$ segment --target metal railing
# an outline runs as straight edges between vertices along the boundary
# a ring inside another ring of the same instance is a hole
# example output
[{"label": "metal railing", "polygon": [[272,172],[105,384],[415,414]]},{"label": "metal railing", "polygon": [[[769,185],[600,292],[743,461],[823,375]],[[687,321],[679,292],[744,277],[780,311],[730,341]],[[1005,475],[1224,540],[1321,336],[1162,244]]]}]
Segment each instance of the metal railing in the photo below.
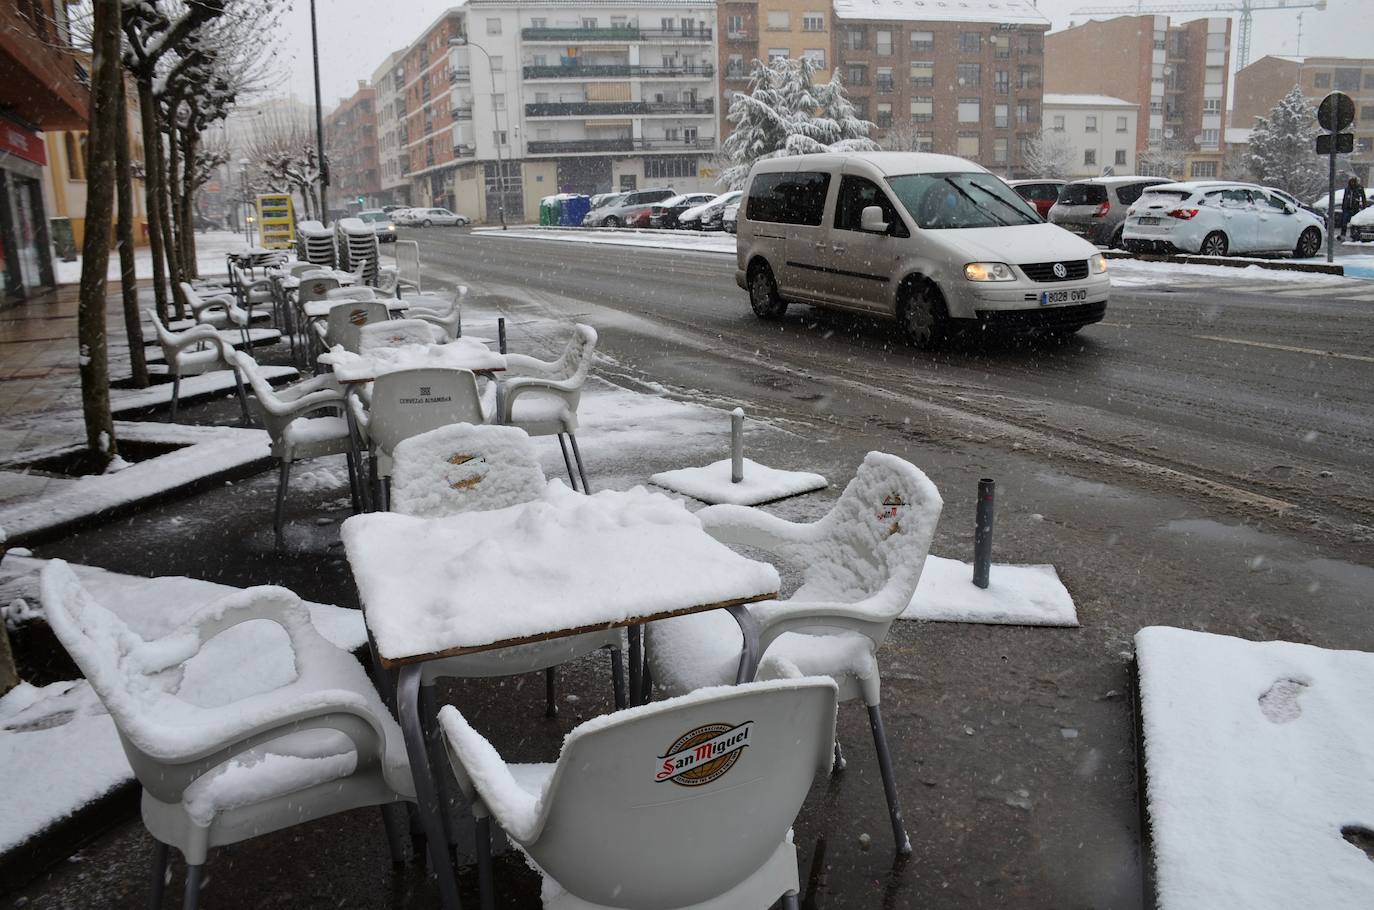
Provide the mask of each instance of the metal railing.
[{"label": "metal railing", "polygon": [[470,105],[466,107],[456,107],[451,109],[452,121],[473,120],[473,109]]},{"label": "metal railing", "polygon": [[692,102],[613,101],[562,102],[538,102],[525,104],[525,115],[531,117],[621,115],[667,114],[714,114],[715,107],[712,99]]},{"label": "metal railing", "polygon": [[471,73],[469,67],[455,67],[450,69],[449,74],[449,81],[453,83],[470,81]]},{"label": "metal railing", "polygon": [[679,29],[643,28],[635,26],[601,28],[561,27],[525,28],[521,30],[522,39],[530,41],[564,41],[582,43],[597,41],[618,42],[633,42],[651,40],[690,41],[711,41],[713,30],[709,27],[695,28],[689,31]]},{"label": "metal railing", "polygon": [[663,151],[668,150],[691,150],[714,149],[716,140],[712,137],[701,137],[689,139],[615,137],[602,139],[535,140],[527,142],[528,150],[531,155],[609,152],[631,152],[637,150]]},{"label": "metal railing", "polygon": [[661,66],[622,64],[573,64],[569,65],[530,65],[522,67],[524,79],[582,78],[629,77],[667,77],[714,78],[715,68],[712,64],[702,64],[691,66]]}]

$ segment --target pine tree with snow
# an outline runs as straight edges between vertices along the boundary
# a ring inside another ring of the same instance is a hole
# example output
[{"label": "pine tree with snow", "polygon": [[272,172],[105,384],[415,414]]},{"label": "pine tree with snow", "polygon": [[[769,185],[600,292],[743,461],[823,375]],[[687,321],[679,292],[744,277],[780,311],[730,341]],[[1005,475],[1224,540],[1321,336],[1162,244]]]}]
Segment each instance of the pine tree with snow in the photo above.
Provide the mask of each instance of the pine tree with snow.
[{"label": "pine tree with snow", "polygon": [[1247,163],[1257,182],[1286,191],[1303,200],[1310,200],[1325,192],[1327,180],[1325,160],[1315,154],[1315,139],[1319,132],[1315,108],[1302,93],[1300,86],[1296,86],[1276,105],[1267,117],[1258,117],[1250,138]]},{"label": "pine tree with snow", "polygon": [[814,82],[815,64],[804,58],[795,60],[754,61],[749,92],[736,94],[731,102],[728,118],[734,129],[722,144],[722,157],[726,163],[719,182],[731,189],[741,189],[755,160],[829,151],[867,151],[879,148],[869,135],[872,124],[858,116],[857,110],[849,100],[837,70],[828,82],[818,85]]}]

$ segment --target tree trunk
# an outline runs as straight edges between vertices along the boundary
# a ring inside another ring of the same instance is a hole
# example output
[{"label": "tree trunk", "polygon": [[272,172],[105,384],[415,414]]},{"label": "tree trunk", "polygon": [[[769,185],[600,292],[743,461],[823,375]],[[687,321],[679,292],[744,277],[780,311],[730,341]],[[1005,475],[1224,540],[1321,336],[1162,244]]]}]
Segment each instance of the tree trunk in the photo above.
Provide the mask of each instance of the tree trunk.
[{"label": "tree trunk", "polygon": [[[159,177],[160,187],[159,200],[164,246],[176,315],[179,320],[187,318],[187,305],[179,284],[183,279],[172,215],[171,199],[176,185],[177,161],[177,146],[175,124],[177,116],[177,106],[173,105],[169,110],[167,119],[169,143],[166,156],[161,154],[157,155],[161,171]],[[156,140],[160,146],[162,138],[160,133]]]},{"label": "tree trunk", "polygon": [[116,454],[114,430],[110,404],[106,338],[106,281],[114,200],[116,145],[119,137],[117,96],[123,86],[120,58],[121,28],[121,0],[94,0],[93,47],[86,211],[82,269],[79,290],[78,323],[79,365],[87,443],[97,459],[107,464]]},{"label": "tree trunk", "polygon": [[[14,660],[6,626],[4,622],[0,620],[0,696],[4,695],[20,683],[20,678]],[[3,562],[6,547],[3,531],[0,531],[0,562]]]},{"label": "tree trunk", "polygon": [[137,79],[144,146],[145,175],[144,180],[146,217],[152,265],[155,306],[159,318],[164,324],[171,321],[168,308],[164,262],[163,237],[158,199],[161,194],[159,176],[160,148],[157,112],[151,85],[151,75],[140,74]]},{"label": "tree trunk", "polygon": [[117,94],[117,138],[115,156],[118,216],[116,227],[119,256],[124,319],[129,351],[132,380],[138,388],[147,388],[149,381],[139,306],[135,266],[134,209],[126,98],[123,79]]},{"label": "tree trunk", "polygon": [[183,231],[182,240],[182,264],[188,280],[199,278],[195,241],[195,209],[194,198],[198,188],[197,184],[199,135],[193,127],[188,127],[183,133],[183,144],[184,176],[181,197],[182,214],[181,221]]}]

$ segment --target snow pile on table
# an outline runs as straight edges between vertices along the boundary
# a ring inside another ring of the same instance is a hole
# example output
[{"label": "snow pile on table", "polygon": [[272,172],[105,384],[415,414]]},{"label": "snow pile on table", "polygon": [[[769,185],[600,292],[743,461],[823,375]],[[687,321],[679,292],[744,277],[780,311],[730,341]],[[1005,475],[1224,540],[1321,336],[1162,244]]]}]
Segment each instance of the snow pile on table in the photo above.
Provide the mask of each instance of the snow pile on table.
[{"label": "snow pile on table", "polygon": [[[554,481],[540,500],[505,509],[428,520],[387,513],[355,515],[343,523],[343,539],[373,634],[384,656],[414,655],[490,644],[556,630],[619,622],[628,617],[776,592],[781,582],[774,567],[742,557],[703,533],[698,519],[670,497],[638,487],[625,492],[604,491],[585,497]],[[460,616],[451,605],[465,605]]]},{"label": "snow pile on table", "polygon": [[826,488],[829,484],[825,477],[816,473],[781,470],[759,464],[747,458],[743,459],[743,479],[738,483],[732,483],[732,460],[727,458],[703,467],[687,468],[657,473],[650,477],[652,483],[708,503],[719,504],[755,505]]},{"label": "snow pile on table", "polygon": [[395,447],[391,491],[391,511],[418,517],[435,518],[464,511],[502,509],[542,497],[546,483],[527,434],[517,427],[477,425],[463,423],[440,428],[402,441]]},{"label": "snow pile on table", "polygon": [[972,582],[973,564],[931,555],[926,560],[920,581],[911,602],[898,618],[909,620],[1048,626],[1078,626],[1076,611],[1072,598],[1052,565],[992,565],[987,589],[978,588]]},{"label": "snow pile on table", "polygon": [[[180,444],[185,447],[132,465],[118,473],[80,477],[63,484],[55,494],[13,504],[0,515],[0,523],[6,527],[12,539],[59,526],[182,488],[211,476],[242,468],[270,456],[270,438],[263,430],[228,427],[181,425],[123,421],[115,423],[117,439],[142,442]],[[80,438],[80,424],[72,421],[73,439]]]},{"label": "snow pile on table", "polygon": [[1283,642],[1262,642],[1154,626],[1136,633],[1149,809],[1160,910],[1211,908],[1286,910],[1299,907],[1341,910],[1370,907],[1374,888],[1374,862],[1356,842],[1374,843],[1374,654],[1330,650]]},{"label": "snow pile on table", "polygon": [[384,374],[405,370],[430,368],[480,370],[504,370],[506,363],[504,355],[489,349],[486,345],[467,337],[461,337],[444,344],[408,344],[374,349],[365,356],[347,351],[339,345],[319,357],[319,362],[333,366],[335,378],[341,382],[368,381]]}]

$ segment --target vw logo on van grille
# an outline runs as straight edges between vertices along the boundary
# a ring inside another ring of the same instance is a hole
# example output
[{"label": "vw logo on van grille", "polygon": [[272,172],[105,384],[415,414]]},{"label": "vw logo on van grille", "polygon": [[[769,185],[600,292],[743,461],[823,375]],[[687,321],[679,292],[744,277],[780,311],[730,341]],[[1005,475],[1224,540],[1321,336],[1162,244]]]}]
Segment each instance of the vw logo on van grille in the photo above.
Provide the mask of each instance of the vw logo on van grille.
[{"label": "vw logo on van grille", "polygon": [[1067,269],[1063,263],[1055,263],[1052,269],[1053,273],[1057,278],[1062,279],[1067,278]]}]

